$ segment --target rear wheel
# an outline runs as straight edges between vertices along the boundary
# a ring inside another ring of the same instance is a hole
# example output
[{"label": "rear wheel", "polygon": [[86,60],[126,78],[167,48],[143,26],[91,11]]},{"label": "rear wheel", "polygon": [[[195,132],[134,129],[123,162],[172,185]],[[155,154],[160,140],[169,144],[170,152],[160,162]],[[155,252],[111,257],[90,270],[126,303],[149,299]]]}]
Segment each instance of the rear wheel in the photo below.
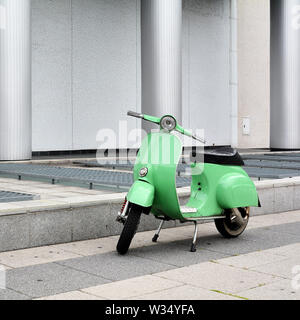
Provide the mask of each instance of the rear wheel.
[{"label": "rear wheel", "polygon": [[127,253],[133,238],[137,230],[139,225],[142,212],[142,207],[134,205],[132,205],[129,212],[127,219],[124,225],[124,227],[119,239],[117,246],[117,250],[119,254],[124,255]]},{"label": "rear wheel", "polygon": [[239,208],[237,209],[241,216],[239,219],[236,215],[236,214],[233,209],[227,210],[226,211],[226,218],[224,219],[216,219],[215,222],[216,227],[219,232],[223,237],[228,238],[235,238],[241,235],[245,230],[248,224],[249,220],[250,211],[250,207],[246,207],[244,208]]}]

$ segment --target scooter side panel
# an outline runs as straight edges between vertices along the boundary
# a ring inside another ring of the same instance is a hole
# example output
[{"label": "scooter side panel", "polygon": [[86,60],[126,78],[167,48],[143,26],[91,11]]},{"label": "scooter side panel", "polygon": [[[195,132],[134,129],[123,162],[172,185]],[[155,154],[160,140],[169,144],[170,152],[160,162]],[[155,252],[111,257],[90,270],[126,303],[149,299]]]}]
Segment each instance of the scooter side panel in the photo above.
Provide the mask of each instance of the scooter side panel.
[{"label": "scooter side panel", "polygon": [[259,204],[257,192],[254,184],[250,178],[240,174],[237,173],[233,174],[227,174],[221,179],[217,189],[217,200],[221,207],[225,209],[243,207],[257,207]]},{"label": "scooter side panel", "polygon": [[254,184],[247,174],[241,167],[235,166],[223,166],[212,164],[197,164],[192,171],[197,172],[201,166],[203,169],[200,174],[193,174],[192,178],[191,197],[187,205],[198,210],[196,214],[183,215],[188,218],[199,217],[208,217],[221,215],[225,209],[250,206],[258,206],[258,198],[255,186]]},{"label": "scooter side panel", "polygon": [[191,192],[191,196],[187,205],[188,206],[193,208],[197,208],[197,213],[195,213],[184,215],[187,218],[208,217],[217,215],[222,214],[223,210],[220,206],[216,200],[216,191],[219,179],[224,174],[220,167],[218,166],[207,164],[199,163],[192,167],[192,177]]}]

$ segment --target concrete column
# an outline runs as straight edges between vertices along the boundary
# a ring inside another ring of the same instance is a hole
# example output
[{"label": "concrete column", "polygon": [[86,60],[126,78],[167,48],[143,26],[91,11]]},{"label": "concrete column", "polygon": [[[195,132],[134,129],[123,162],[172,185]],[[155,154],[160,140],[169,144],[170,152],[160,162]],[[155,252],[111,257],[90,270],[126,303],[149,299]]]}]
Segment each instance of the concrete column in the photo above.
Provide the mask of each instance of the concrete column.
[{"label": "concrete column", "polygon": [[[146,114],[161,116],[165,114],[171,114],[175,116],[180,123],[182,116],[182,0],[142,0],[141,4],[142,17],[141,15],[142,57],[142,112]],[[145,124],[145,129],[149,129],[151,125]]]},{"label": "concrete column", "polygon": [[30,21],[31,19],[30,0],[0,0],[0,160],[22,160],[31,158],[32,141],[31,137],[32,133],[31,124],[31,26]]},{"label": "concrete column", "polygon": [[300,0],[277,0],[271,2],[271,148],[278,149],[300,149]]}]

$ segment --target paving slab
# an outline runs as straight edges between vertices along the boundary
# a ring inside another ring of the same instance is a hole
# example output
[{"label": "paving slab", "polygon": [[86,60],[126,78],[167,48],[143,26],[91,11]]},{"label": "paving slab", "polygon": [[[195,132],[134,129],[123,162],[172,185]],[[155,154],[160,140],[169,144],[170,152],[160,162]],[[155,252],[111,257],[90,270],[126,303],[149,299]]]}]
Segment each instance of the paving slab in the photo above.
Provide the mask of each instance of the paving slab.
[{"label": "paving slab", "polygon": [[300,290],[296,290],[292,288],[290,280],[282,280],[262,286],[239,292],[239,295],[243,296],[251,300],[300,300]]},{"label": "paving slab", "polygon": [[278,262],[286,259],[286,257],[279,255],[274,254],[272,253],[268,253],[264,251],[260,251],[258,252],[254,252],[247,254],[236,256],[226,258],[222,259],[218,259],[218,263],[224,264],[230,266],[247,269],[263,265],[270,263],[274,263],[275,264]]},{"label": "paving slab", "polygon": [[205,262],[200,264],[159,273],[156,276],[171,280],[176,280],[180,282],[201,288],[212,290],[215,290],[232,294],[245,290],[256,287],[260,285],[270,283],[281,279],[278,277],[254,271],[251,271],[211,262]]},{"label": "paving slab", "polygon": [[90,294],[112,300],[121,300],[128,299],[134,297],[159,291],[177,287],[183,285],[179,282],[173,281],[156,277],[149,275],[144,276],[121,281],[110,283],[103,285],[98,286],[84,289],[82,291]]},{"label": "paving slab", "polygon": [[116,247],[117,239],[116,237],[108,237],[106,238],[102,238],[91,240],[81,241],[62,244],[61,244],[50,246],[50,248],[53,247],[54,249],[61,250],[72,253],[78,255],[84,256],[88,256],[106,253],[110,252],[115,251]]},{"label": "paving slab", "polygon": [[190,252],[191,243],[191,239],[183,241],[179,241],[168,243],[162,244],[158,243],[155,245],[144,247],[136,248],[131,250],[132,255],[153,260],[154,261],[161,262],[172,265],[177,267],[181,267],[199,263],[216,259],[220,259],[226,257],[228,255],[199,248],[196,253]]},{"label": "paving slab", "polygon": [[[272,284],[285,280],[278,290],[285,291],[287,296],[295,297],[289,291],[291,281],[295,276],[292,272],[292,267],[300,265],[300,240],[297,231],[299,227],[299,211],[269,216],[252,217],[248,230],[240,238],[228,240],[221,237],[217,232],[213,223],[206,224],[199,226],[198,252],[194,254],[189,252],[193,225],[185,225],[172,229],[164,229],[157,245],[151,242],[153,231],[138,233],[127,256],[120,256],[115,252],[118,236],[88,241],[49,246],[44,248],[28,249],[0,254],[0,264],[14,268],[7,271],[8,289],[5,298],[17,293],[29,298],[45,297],[46,300],[85,299],[83,294],[90,294],[86,299],[97,296],[98,299],[110,299],[117,295],[124,295],[124,299],[167,299],[171,297],[175,299],[225,299],[244,298],[255,299],[255,294],[259,294],[261,288],[266,287],[272,296]],[[161,281],[150,281],[154,276]],[[171,283],[175,283],[175,287],[167,287]],[[183,292],[178,288],[187,288]],[[90,293],[91,288],[96,291]]]},{"label": "paving slab", "polygon": [[296,276],[292,273],[294,267],[299,266],[300,269],[300,257],[294,257],[292,258],[287,258],[282,260],[275,263],[270,263],[259,266],[257,266],[250,269],[252,270],[271,275],[275,275],[275,276],[284,278],[288,279],[292,279]]},{"label": "paving slab", "polygon": [[15,269],[8,270],[6,275],[7,283],[7,288],[12,289],[18,292],[23,293],[33,298],[43,297],[76,290],[87,287],[107,283],[109,281],[101,277],[53,263],[45,264]]},{"label": "paving slab", "polygon": [[233,296],[228,294],[216,292],[196,287],[189,285],[184,285],[179,287],[178,287],[143,295],[133,298],[135,300],[181,300],[185,301],[190,300],[240,300],[241,298]]},{"label": "paving slab", "polygon": [[263,228],[261,227],[280,225],[289,223],[300,222],[300,212],[298,211],[290,211],[292,212],[279,213],[275,213],[271,215],[264,215],[252,217],[250,217],[249,223],[247,227],[247,230],[255,228]]},{"label": "paving slab", "polygon": [[[300,241],[300,232],[298,235],[285,232],[285,228],[286,224],[277,227],[278,226],[271,226],[267,227],[248,230],[245,234],[247,235],[247,240],[255,242],[254,247],[257,250],[252,250],[254,251],[263,250],[297,243]],[[299,226],[299,221],[294,223]],[[276,232],[275,229],[273,229],[276,228]]]},{"label": "paving slab", "polygon": [[263,251],[266,253],[270,252],[273,254],[280,255],[282,256],[291,258],[300,257],[300,243],[290,244],[292,245],[283,246],[266,250]]},{"label": "paving slab", "polygon": [[10,267],[11,268],[18,268],[35,265],[47,263],[61,260],[65,260],[80,257],[80,255],[60,249],[46,246],[47,247],[40,247],[21,250],[10,252],[4,252],[0,253],[0,263]]},{"label": "paving slab", "polygon": [[238,238],[232,239],[225,239],[218,234],[213,235],[204,237],[198,237],[197,248],[199,249],[203,249],[215,252],[224,253],[222,254],[231,255],[244,254],[259,250],[259,249],[263,249],[264,245],[260,243],[252,241],[248,236],[248,232],[246,232]]},{"label": "paving slab", "polygon": [[[93,240],[79,241],[63,244],[53,245],[54,248],[60,249],[84,256],[94,255],[104,253],[115,251],[119,236],[112,236],[110,237],[101,238]],[[160,236],[158,244],[169,243],[176,241],[185,239],[190,242],[194,227],[190,225],[179,226],[179,227],[168,229],[163,229]],[[131,249],[149,246],[153,246],[152,238],[154,234],[154,231],[146,231],[137,233],[134,238],[131,245]],[[204,225],[199,226],[199,234],[204,235],[212,234],[216,234],[216,232],[214,224],[209,223]]]},{"label": "paving slab", "polygon": [[63,266],[65,266],[91,274],[100,276],[112,281],[117,281],[149,274],[155,273],[166,270],[174,269],[175,266],[137,257],[130,254],[123,256],[118,255],[115,251],[111,253],[109,253],[98,255],[85,257],[81,258],[58,262],[57,263]]},{"label": "paving slab", "polygon": [[289,223],[274,225],[270,227],[269,228],[274,232],[283,233],[281,232],[287,233],[293,235],[300,236],[300,222],[296,221],[298,222]]},{"label": "paving slab", "polygon": [[49,300],[53,301],[54,300],[64,301],[69,300],[77,301],[82,300],[104,300],[102,298],[85,293],[81,291],[72,291],[70,292],[64,293],[56,295],[46,297],[35,299],[36,300]]},{"label": "paving slab", "polygon": [[0,289],[0,300],[30,300],[30,297],[26,295],[15,291],[10,289]]}]

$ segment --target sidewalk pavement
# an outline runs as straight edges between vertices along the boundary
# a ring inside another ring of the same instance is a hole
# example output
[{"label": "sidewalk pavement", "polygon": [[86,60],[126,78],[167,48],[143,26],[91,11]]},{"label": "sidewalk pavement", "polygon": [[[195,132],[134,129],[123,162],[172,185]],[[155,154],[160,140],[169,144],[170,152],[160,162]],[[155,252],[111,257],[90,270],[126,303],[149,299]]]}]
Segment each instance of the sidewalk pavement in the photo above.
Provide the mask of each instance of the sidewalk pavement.
[{"label": "sidewalk pavement", "polygon": [[151,242],[153,232],[138,233],[133,241],[132,248],[127,256],[120,256],[114,251],[119,237],[114,237],[8,252],[0,253],[0,263],[5,269],[6,289],[0,289],[0,299],[36,299],[65,300],[74,299],[105,300],[114,299],[118,300],[135,299],[166,300],[165,299],[184,300],[289,299],[300,299],[300,211],[251,217],[248,228],[242,236],[236,239],[223,239],[217,232],[213,223],[199,225],[198,251],[194,253],[189,252],[193,229],[192,225],[163,230],[157,245]]}]

